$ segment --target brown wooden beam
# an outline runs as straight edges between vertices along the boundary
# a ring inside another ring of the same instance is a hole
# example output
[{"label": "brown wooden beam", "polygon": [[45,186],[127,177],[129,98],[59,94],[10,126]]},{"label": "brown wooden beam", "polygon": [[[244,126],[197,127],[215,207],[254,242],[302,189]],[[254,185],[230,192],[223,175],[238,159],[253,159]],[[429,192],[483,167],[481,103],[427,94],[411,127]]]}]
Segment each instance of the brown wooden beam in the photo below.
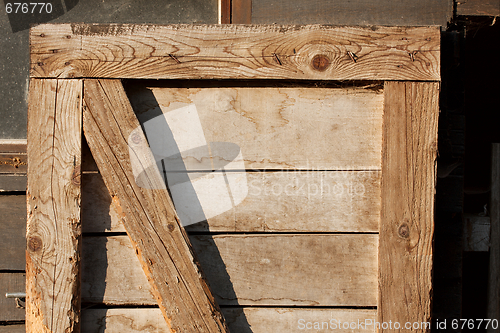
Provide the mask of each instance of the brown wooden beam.
[{"label": "brown wooden beam", "polygon": [[80,322],[80,255],[81,241],[80,200],[81,196],[80,179],[82,124],[81,102],[82,98],[82,80],[31,79],[30,84],[28,118],[28,179],[27,202],[28,206],[26,268],[26,332],[79,332]]},{"label": "brown wooden beam", "polygon": [[[439,83],[393,82],[386,82],[384,91],[385,97],[385,105],[383,129],[382,168],[382,202],[379,244],[379,283],[378,322],[382,323],[396,320],[400,323],[431,322],[433,245],[434,229],[433,215],[436,169],[438,104],[439,96]],[[379,332],[408,332],[406,328],[396,329],[386,329],[382,328]],[[416,332],[430,332],[430,326],[411,331]]]}]

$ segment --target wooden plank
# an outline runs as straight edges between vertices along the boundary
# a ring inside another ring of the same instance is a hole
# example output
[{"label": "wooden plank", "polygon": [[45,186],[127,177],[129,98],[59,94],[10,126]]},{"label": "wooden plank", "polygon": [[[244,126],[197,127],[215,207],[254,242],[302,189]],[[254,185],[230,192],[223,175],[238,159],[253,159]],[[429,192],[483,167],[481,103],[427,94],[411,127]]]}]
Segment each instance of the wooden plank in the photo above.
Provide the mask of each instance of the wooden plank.
[{"label": "wooden plank", "polygon": [[358,25],[413,26],[439,25],[446,27],[453,17],[453,0],[421,0],[417,1],[407,0],[401,0],[396,3],[390,0],[381,0],[374,2],[369,1],[333,0],[310,0],[306,2],[299,0],[252,0],[252,24],[327,24],[360,26]]},{"label": "wooden plank", "polygon": [[30,34],[31,56],[30,64],[32,77],[60,78],[91,77],[105,78],[236,79],[365,80],[440,80],[440,27],[339,27],[315,25],[304,26],[184,25],[159,26],[155,25],[105,24],[43,24],[32,28]]},{"label": "wooden plank", "polygon": [[[378,321],[382,323],[397,319],[400,322],[429,322],[431,317],[433,244],[434,232],[433,216],[436,169],[437,133],[437,121],[439,110],[439,83],[393,82],[385,82],[385,99],[382,180],[382,202],[379,249],[379,282]],[[430,328],[415,331],[428,332]],[[389,330],[394,333],[404,330]]]},{"label": "wooden plank", "polygon": [[0,153],[20,153],[25,154],[27,150],[27,140],[25,139],[0,139]]},{"label": "wooden plank", "polygon": [[26,173],[27,169],[27,158],[26,154],[12,153],[0,153],[0,174],[4,174],[8,173],[9,174]]},{"label": "wooden plank", "polygon": [[500,0],[458,0],[457,3],[457,15],[468,16],[500,16]]},{"label": "wooden plank", "polygon": [[[377,302],[377,256],[378,236],[374,234],[282,234],[257,235],[191,235],[190,239],[216,299],[219,305],[316,306],[375,306]],[[134,251],[124,235],[110,237],[93,237],[85,239],[84,263],[89,263],[93,270],[83,272],[82,297],[85,302],[102,303],[110,305],[155,305],[154,300],[144,278],[138,279],[141,270],[134,257]]]},{"label": "wooden plank", "polygon": [[[24,270],[26,266],[25,258],[25,254],[26,216],[26,195],[0,195],[0,211],[2,215],[0,226],[0,235],[2,235],[2,240],[0,243],[0,270]],[[0,297],[3,295],[0,292]]]},{"label": "wooden plank", "polygon": [[24,192],[26,191],[27,183],[27,176],[25,175],[9,174],[1,174],[0,177],[0,192]]},{"label": "wooden plank", "polygon": [[25,292],[25,273],[10,273],[2,272],[0,275],[0,322],[20,321],[25,319],[25,311],[23,307],[22,308],[23,303],[17,303],[14,298],[6,298],[5,295],[6,293]]},{"label": "wooden plank", "polygon": [[[230,331],[241,333],[267,333],[271,327],[273,332],[278,333],[309,332],[320,332],[328,329],[343,333],[375,333],[374,323],[376,318],[376,310],[352,309],[326,309],[322,308],[316,309],[294,308],[223,308],[222,312],[227,320]],[[167,327],[159,309],[135,309],[125,308],[95,309],[90,308],[82,313],[82,333],[130,333],[149,332],[153,333],[166,331]],[[321,328],[314,330],[314,326]],[[348,327],[352,327],[345,329],[341,326]]]},{"label": "wooden plank", "polygon": [[28,179],[27,202],[28,206],[26,268],[27,283],[26,314],[26,326],[28,332],[58,332],[79,330],[80,318],[80,241],[81,235],[80,212],[80,175],[82,124],[82,80],[43,80],[33,79],[30,84],[28,119]]},{"label": "wooden plank", "polygon": [[26,332],[25,325],[17,324],[16,325],[12,325],[0,326],[0,333],[24,333]]},{"label": "wooden plank", "polygon": [[[500,144],[495,142],[492,146],[491,182],[490,213],[491,229],[490,238],[491,242],[490,247],[490,260],[489,271],[488,294],[487,318],[494,319],[500,319],[500,233]],[[491,327],[486,331],[490,333],[497,331]]]},{"label": "wooden plank", "polygon": [[[235,173],[246,178],[248,185],[248,194],[241,203],[218,215],[208,218],[204,221],[185,226],[187,231],[243,232],[378,232],[380,217],[380,172],[336,172],[259,172]],[[83,232],[125,232],[120,215],[99,174],[87,174],[82,176],[82,216]]]},{"label": "wooden plank", "polygon": [[[356,88],[349,89],[317,88],[150,88],[149,97],[146,92],[140,95],[141,103],[136,109],[139,120],[145,128],[154,155],[160,154],[165,145],[160,134],[171,131],[178,147],[194,147],[180,152],[184,162],[182,168],[189,170],[205,170],[214,168],[210,163],[206,165],[199,149],[194,149],[199,142],[227,142],[239,146],[246,169],[356,170],[380,170],[381,157],[383,94],[368,89]],[[196,132],[191,126],[189,135],[178,133],[183,129],[172,118],[189,117],[180,108],[188,108],[194,114],[193,120],[199,119],[202,128]],[[215,166],[222,164],[217,159],[222,160],[224,169],[241,169],[240,163],[227,163],[228,148],[223,148],[220,156],[211,150]],[[167,172],[176,166],[169,168],[166,160]]]},{"label": "wooden plank", "polygon": [[[166,190],[150,190],[139,187],[135,181],[129,156],[141,158],[147,143],[120,81],[85,80],[84,131],[87,141],[108,189],[113,199],[122,209],[123,222],[147,277],[150,282],[157,301],[170,329],[182,332],[202,331],[207,332],[227,332],[227,327],[200,270],[186,234],[181,226]],[[157,169],[150,169],[145,175],[145,180],[155,187],[162,179]]]},{"label": "wooden plank", "polygon": [[232,14],[232,18],[231,23],[236,24],[251,24],[252,18],[252,0],[232,0],[232,6],[231,10]]}]

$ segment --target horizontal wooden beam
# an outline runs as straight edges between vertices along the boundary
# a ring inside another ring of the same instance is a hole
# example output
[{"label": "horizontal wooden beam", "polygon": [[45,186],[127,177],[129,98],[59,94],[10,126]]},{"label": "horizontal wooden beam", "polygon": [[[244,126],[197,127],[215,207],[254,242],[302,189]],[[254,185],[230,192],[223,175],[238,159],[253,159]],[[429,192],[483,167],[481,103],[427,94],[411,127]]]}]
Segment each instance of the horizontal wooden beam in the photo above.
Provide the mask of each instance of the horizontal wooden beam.
[{"label": "horizontal wooden beam", "polygon": [[42,24],[30,30],[31,58],[31,77],[48,78],[143,78],[166,79],[290,79],[313,80],[405,80],[436,81],[440,79],[440,27],[339,27],[318,25],[298,26],[263,25],[256,26],[230,25],[171,25],[167,26],[119,24]]},{"label": "horizontal wooden beam", "polygon": [[[377,306],[377,256],[378,234],[241,234],[239,235],[193,235],[189,237],[218,304],[228,306]],[[104,303],[108,305],[156,305],[152,291],[142,271],[131,242],[124,236],[111,236],[109,237],[84,237],[82,288],[82,298],[84,302],[95,303]]]},{"label": "horizontal wooden beam", "polygon": [[[368,309],[330,309],[320,308],[316,309],[304,308],[279,308],[240,307],[236,308],[223,308],[222,312],[227,319],[230,332],[242,333],[261,332],[268,332],[271,327],[273,333],[285,333],[307,331],[305,326],[310,327],[316,322],[325,329],[325,321],[333,331],[339,333],[353,333],[351,329],[343,327],[344,323],[348,323],[352,326],[359,321],[364,326],[359,332],[368,333],[376,333],[375,324],[367,325],[365,323],[375,323],[376,310]],[[93,333],[97,332],[106,333],[117,332],[118,326],[123,332],[132,333],[155,332],[165,332],[169,329],[163,320],[160,310],[155,308],[121,308],[99,309],[90,308],[82,313],[82,320],[84,328],[83,333]]]}]

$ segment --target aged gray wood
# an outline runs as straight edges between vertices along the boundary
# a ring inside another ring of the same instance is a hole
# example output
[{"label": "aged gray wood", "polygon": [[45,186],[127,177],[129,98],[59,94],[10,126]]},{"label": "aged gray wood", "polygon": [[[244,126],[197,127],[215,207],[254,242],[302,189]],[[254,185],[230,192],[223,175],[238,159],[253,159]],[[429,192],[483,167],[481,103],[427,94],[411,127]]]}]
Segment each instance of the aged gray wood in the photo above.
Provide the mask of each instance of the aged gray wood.
[{"label": "aged gray wood", "polygon": [[27,169],[27,158],[26,154],[16,153],[0,153],[0,174],[19,174],[17,173],[25,174]]},{"label": "aged gray wood", "polygon": [[24,303],[17,304],[15,298],[6,298],[5,295],[8,291],[9,293],[18,292],[25,292],[25,283],[26,275],[23,273],[12,273],[2,272],[0,275],[0,322],[15,321],[25,320],[25,312],[24,308],[19,307]]},{"label": "aged gray wood", "polygon": [[151,158],[147,153],[147,142],[129,102],[120,80],[86,80],[84,88],[84,133],[95,160],[116,206],[120,208],[120,214],[143,270],[167,323],[172,330],[182,332],[202,331],[207,332],[227,332],[227,327],[203,275],[186,234],[180,223],[167,191],[163,189],[158,189],[157,185],[163,181],[157,168],[150,168],[143,176],[148,188],[140,188],[134,178],[133,163],[138,160],[142,163],[145,157]]},{"label": "aged gray wood", "polygon": [[209,79],[284,79],[329,80],[440,80],[440,31],[438,27],[339,27],[315,25],[300,26],[190,25],[173,25],[169,26],[117,24],[108,25],[70,24],[53,25],[46,24],[33,27],[30,32],[31,58],[31,77],[60,78],[88,77],[99,78]]},{"label": "aged gray wood", "polygon": [[25,325],[9,325],[5,326],[0,326],[0,333],[25,333],[26,331]]},{"label": "aged gray wood", "polygon": [[[402,322],[429,322],[431,318],[433,250],[434,226],[434,202],[436,175],[437,133],[439,106],[439,83],[405,82],[386,82],[384,91],[385,95],[383,154],[381,193],[382,201],[379,252],[379,274],[378,321],[382,323],[391,320]],[[404,328],[393,330],[389,328],[378,332],[405,332]],[[430,332],[429,327],[417,332]]]},{"label": "aged gray wood", "polygon": [[[163,113],[167,117],[174,118],[187,117],[180,108],[187,108],[196,115],[188,120],[192,122],[199,120],[201,127],[199,131],[189,128],[194,132],[184,135],[178,134],[181,124],[172,129],[172,120],[164,131],[172,131],[177,144],[194,148],[197,142],[226,142],[238,145],[246,169],[311,170],[380,170],[381,158],[383,99],[383,93],[361,88],[258,88],[159,88],[151,87],[149,97],[145,92],[140,106],[135,110],[141,123],[148,119],[144,124],[150,145],[155,155],[155,148],[164,142],[157,142],[160,130],[148,133],[148,125],[153,122],[161,123],[163,117],[153,118]],[[189,170],[207,170],[214,166],[204,164],[205,159],[199,157],[199,148],[181,152],[185,166]],[[212,152],[212,159],[217,170],[218,160],[226,161],[228,157]],[[223,165],[226,170],[240,168],[239,164]],[[226,148],[222,153],[228,153]]]},{"label": "aged gray wood", "polygon": [[24,173],[24,175],[9,174],[0,174],[0,192],[24,192],[26,191],[27,183],[27,177]]},{"label": "aged gray wood", "polygon": [[2,240],[0,243],[0,270],[24,270],[26,265],[25,256],[25,252],[26,216],[26,195],[0,195],[0,210],[1,214],[0,221],[0,235],[2,235]]},{"label": "aged gray wood", "polygon": [[[318,172],[291,171],[287,172],[259,172],[235,173],[246,178],[249,193],[242,202],[217,216],[208,218],[204,221],[185,226],[187,231],[202,231],[231,232],[237,231],[260,232],[378,232],[380,216],[380,172],[376,171],[343,172],[327,171]],[[105,186],[100,174],[83,174],[82,179],[82,223],[84,232],[124,232],[125,228],[117,208]],[[212,189],[206,188],[207,193]]]},{"label": "aged gray wood", "polygon": [[[297,333],[306,331],[318,332],[318,330],[306,330],[306,327],[314,327],[314,325],[322,325],[323,329],[327,326],[334,332],[345,333],[376,333],[375,325],[371,324],[376,320],[376,310],[352,309],[327,309],[323,308],[315,309],[293,308],[268,308],[223,308],[222,311],[228,323],[230,332],[241,333],[269,333],[270,329],[275,333]],[[100,309],[90,308],[82,312],[82,333],[151,333],[164,332],[168,329],[163,319],[160,309],[122,308]],[[341,325],[350,325],[356,329],[344,329]],[[358,321],[362,324],[358,327]]]},{"label": "aged gray wood", "polygon": [[359,26],[370,25],[403,26],[417,26],[438,25],[446,27],[453,15],[453,0],[404,0],[395,2],[390,0],[369,1],[363,0],[311,0],[307,1],[295,0],[252,0],[251,24],[316,24],[353,25]]},{"label": "aged gray wood", "polygon": [[[239,235],[189,236],[218,304],[227,305],[324,306],[375,306],[377,301],[377,252],[378,236],[371,234],[350,234],[346,235],[324,234],[252,235]],[[112,305],[156,304],[134,252],[132,245],[125,235],[110,237],[93,237],[84,239],[82,289],[82,298],[84,302],[101,303]]]}]

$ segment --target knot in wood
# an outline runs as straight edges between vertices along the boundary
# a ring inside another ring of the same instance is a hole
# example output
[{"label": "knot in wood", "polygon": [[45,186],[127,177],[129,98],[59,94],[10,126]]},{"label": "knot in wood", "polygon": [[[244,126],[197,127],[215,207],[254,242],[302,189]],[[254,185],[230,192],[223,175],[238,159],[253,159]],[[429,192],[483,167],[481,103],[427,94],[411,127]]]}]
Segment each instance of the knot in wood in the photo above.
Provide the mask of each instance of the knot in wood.
[{"label": "knot in wood", "polygon": [[404,223],[399,227],[398,231],[398,235],[402,238],[406,238],[405,239],[409,238],[410,234],[410,230],[409,226],[405,223]]},{"label": "knot in wood", "polygon": [[312,67],[316,70],[321,71],[325,71],[329,65],[330,64],[330,60],[324,55],[317,55],[313,58],[312,63]]},{"label": "knot in wood", "polygon": [[133,133],[131,139],[132,143],[136,144],[140,144],[142,141],[142,140],[141,136],[137,133]]},{"label": "knot in wood", "polygon": [[28,238],[28,247],[31,252],[37,252],[41,250],[43,245],[42,239],[38,236],[33,236]]},{"label": "knot in wood", "polygon": [[71,178],[71,183],[76,186],[79,186],[81,183],[81,169],[80,165],[74,167]]}]

